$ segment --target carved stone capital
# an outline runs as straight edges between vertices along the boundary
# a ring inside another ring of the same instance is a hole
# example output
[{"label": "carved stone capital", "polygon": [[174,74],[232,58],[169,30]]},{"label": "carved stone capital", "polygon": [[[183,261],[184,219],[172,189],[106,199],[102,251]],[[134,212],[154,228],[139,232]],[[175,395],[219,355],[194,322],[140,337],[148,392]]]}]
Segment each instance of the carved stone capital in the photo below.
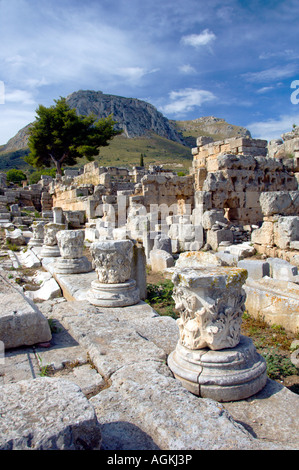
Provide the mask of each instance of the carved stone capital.
[{"label": "carved stone capital", "polygon": [[173,276],[174,289],[173,294],[177,309],[180,313],[178,324],[180,332],[180,343],[191,350],[205,348],[216,350],[235,347],[239,342],[242,318],[246,295],[242,286],[247,276],[247,270],[240,268],[208,267],[200,269],[181,269],[176,271]]}]

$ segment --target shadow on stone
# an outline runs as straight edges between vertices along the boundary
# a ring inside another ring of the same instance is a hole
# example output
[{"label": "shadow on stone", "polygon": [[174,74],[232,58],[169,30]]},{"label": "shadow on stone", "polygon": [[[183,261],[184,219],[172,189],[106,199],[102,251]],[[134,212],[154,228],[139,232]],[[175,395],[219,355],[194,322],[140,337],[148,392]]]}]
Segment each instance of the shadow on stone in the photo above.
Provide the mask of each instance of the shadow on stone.
[{"label": "shadow on stone", "polygon": [[102,443],[101,450],[160,450],[151,437],[135,425],[124,421],[115,421],[117,422],[106,423],[101,425]]}]

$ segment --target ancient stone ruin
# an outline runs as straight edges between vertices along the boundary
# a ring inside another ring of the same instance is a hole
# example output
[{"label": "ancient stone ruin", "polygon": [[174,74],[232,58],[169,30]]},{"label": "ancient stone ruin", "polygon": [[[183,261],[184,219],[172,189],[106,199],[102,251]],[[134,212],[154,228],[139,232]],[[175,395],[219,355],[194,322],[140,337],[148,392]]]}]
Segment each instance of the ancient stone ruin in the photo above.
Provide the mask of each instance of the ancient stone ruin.
[{"label": "ancient stone ruin", "polygon": [[[233,138],[215,142],[200,136],[193,150],[189,174],[180,176],[159,166],[126,168],[102,167],[96,162],[89,163],[80,170],[66,170],[64,176],[55,178],[45,177],[36,185],[11,188],[0,178],[0,223],[4,240],[0,270],[0,295],[3,308],[0,319],[0,449],[79,449],[134,450],[298,449],[298,395],[267,377],[266,361],[257,351],[250,338],[241,334],[242,317],[245,310],[252,316],[295,333],[299,331],[299,202],[297,157],[279,144],[280,152],[274,151],[273,143],[247,137]],[[146,302],[148,270],[172,281],[178,319],[160,315]],[[13,270],[30,270],[26,288]],[[292,362],[298,367],[299,362],[295,351]],[[22,407],[17,406],[22,394]]]}]

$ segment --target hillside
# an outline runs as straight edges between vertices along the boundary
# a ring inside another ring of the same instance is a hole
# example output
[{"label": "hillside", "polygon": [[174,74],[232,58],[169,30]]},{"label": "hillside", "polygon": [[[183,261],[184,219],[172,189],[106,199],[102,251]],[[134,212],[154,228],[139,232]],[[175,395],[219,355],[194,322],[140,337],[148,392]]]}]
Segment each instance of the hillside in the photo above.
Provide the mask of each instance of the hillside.
[{"label": "hillside", "polygon": [[196,138],[200,136],[209,136],[215,141],[238,136],[251,136],[249,131],[245,128],[227,123],[224,119],[211,116],[197,118],[199,119],[185,121],[170,121],[173,125],[182,135],[187,145],[191,147],[196,147]]},{"label": "hillside", "polygon": [[[101,148],[97,159],[102,166],[131,166],[139,164],[141,154],[145,155],[145,164],[162,164],[170,168],[177,169],[181,168],[188,169],[191,164],[191,148],[196,146],[196,137],[203,135],[211,136],[215,140],[241,135],[251,135],[247,129],[229,124],[225,120],[211,116],[198,118],[192,121],[170,121],[159,112],[153,105],[141,100],[105,94],[99,91],[80,90],[69,95],[66,99],[70,106],[75,109],[77,113],[85,115],[92,113],[99,117],[106,117],[111,114],[117,123],[117,128],[123,129],[123,134],[113,139],[108,147]],[[28,130],[33,123],[29,123],[4,145],[0,149],[0,171],[6,171],[11,168],[16,168],[26,170],[32,168],[22,160],[28,152]],[[84,159],[77,164],[81,165],[85,163]]]}]

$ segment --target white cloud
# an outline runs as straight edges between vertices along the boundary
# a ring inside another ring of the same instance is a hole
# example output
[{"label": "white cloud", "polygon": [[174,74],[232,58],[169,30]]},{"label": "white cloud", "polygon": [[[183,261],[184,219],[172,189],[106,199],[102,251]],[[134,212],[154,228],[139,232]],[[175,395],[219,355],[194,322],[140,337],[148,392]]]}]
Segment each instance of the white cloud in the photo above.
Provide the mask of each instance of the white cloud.
[{"label": "white cloud", "polygon": [[269,140],[276,139],[280,138],[283,133],[291,131],[293,124],[299,124],[299,113],[296,115],[282,115],[275,119],[271,119],[264,121],[259,121],[248,124],[246,127],[251,133],[253,138],[265,139],[269,141]]},{"label": "white cloud", "polygon": [[246,80],[250,82],[261,83],[267,81],[274,81],[294,76],[297,70],[296,64],[289,64],[285,66],[274,67],[264,70],[257,72],[249,72],[242,75]]},{"label": "white cloud", "polygon": [[114,73],[124,78],[129,80],[136,81],[140,80],[145,75],[157,72],[159,69],[146,70],[148,69],[141,67],[122,67],[117,69],[116,69]]},{"label": "white cloud", "polygon": [[188,64],[187,64],[180,66],[179,69],[180,72],[186,74],[191,74],[196,73],[196,69],[192,66]]},{"label": "white cloud", "polygon": [[5,91],[4,98],[4,102],[12,103],[16,103],[24,105],[30,105],[35,104],[35,101],[32,95],[29,91],[16,89],[15,90],[9,91]]},{"label": "white cloud", "polygon": [[192,88],[188,88],[178,91],[172,91],[169,95],[170,99],[170,103],[162,107],[161,111],[166,114],[183,115],[193,110],[197,107],[200,107],[203,103],[214,100],[216,98],[214,94],[206,90],[196,89]]},{"label": "white cloud", "polygon": [[206,29],[199,34],[193,34],[181,37],[181,42],[186,45],[190,45],[196,48],[210,44],[212,41],[216,39],[216,38],[215,34],[211,31],[207,29]]},{"label": "white cloud", "polygon": [[257,90],[256,93],[261,94],[266,93],[276,88],[272,86],[268,86],[270,87],[263,87]]}]

